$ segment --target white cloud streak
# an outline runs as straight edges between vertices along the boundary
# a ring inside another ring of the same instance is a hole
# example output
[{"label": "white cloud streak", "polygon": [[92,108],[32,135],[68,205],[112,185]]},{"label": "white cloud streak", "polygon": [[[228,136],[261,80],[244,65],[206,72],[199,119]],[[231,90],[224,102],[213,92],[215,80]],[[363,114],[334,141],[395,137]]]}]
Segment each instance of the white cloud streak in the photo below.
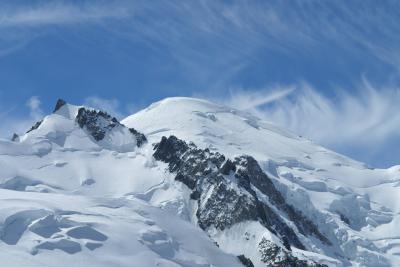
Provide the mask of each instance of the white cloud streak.
[{"label": "white cloud streak", "polygon": [[0,14],[0,27],[6,28],[13,27],[31,27],[55,25],[61,25],[79,23],[95,22],[107,19],[118,19],[125,18],[130,16],[129,12],[125,9],[119,6],[115,7],[116,6],[99,5],[95,4],[87,5],[67,4],[68,2],[61,3],[49,2],[46,4],[35,6],[26,6],[18,8],[13,7],[3,8]]},{"label": "white cloud streak", "polygon": [[[362,3],[314,1],[253,1],[233,0],[228,3],[221,1],[172,1],[160,1],[153,5],[139,1],[124,2],[126,6],[135,11],[135,16],[121,24],[104,26],[115,36],[121,37],[133,43],[141,42],[154,49],[154,53],[171,56],[174,60],[174,67],[192,79],[193,83],[210,91],[235,86],[233,80],[249,67],[266,64],[265,54],[277,54],[304,61],[308,59],[312,62],[316,54],[320,57],[331,52],[339,56],[339,64],[359,67],[368,62],[383,65],[400,77],[400,43],[399,4],[393,1],[377,4],[367,1]],[[356,70],[356,78],[365,69],[371,70],[366,66]],[[345,67],[340,66],[338,72],[345,76]]]},{"label": "white cloud streak", "polygon": [[8,2],[4,1],[0,2],[0,56],[5,56],[13,53],[23,48],[37,38],[56,33],[58,27],[87,26],[107,27],[105,25],[114,21],[122,21],[128,19],[133,15],[132,10],[129,6],[122,5],[117,1],[84,1],[72,3],[72,1],[41,1],[40,4],[30,3],[19,4],[13,1]]},{"label": "white cloud streak", "polygon": [[[340,152],[353,152],[352,156],[357,156],[361,159],[371,162],[374,157],[380,157],[384,154],[393,153],[393,151],[388,149],[388,144],[400,139],[400,88],[376,88],[365,79],[356,92],[350,93],[340,89],[337,90],[329,96],[323,95],[311,86],[304,83],[290,88],[297,88],[288,91],[287,87],[275,88],[253,92],[237,91],[232,91],[229,100],[224,103],[250,112],[260,117],[313,140],[317,143],[324,145]],[[392,155],[392,164],[396,163],[395,160],[400,160],[400,155]],[[281,97],[274,98],[280,90],[282,90]],[[257,99],[271,99],[275,100],[263,102]],[[383,164],[376,159],[377,164]]]},{"label": "white cloud streak", "polygon": [[246,93],[246,91],[239,90],[231,90],[230,93],[232,97],[229,104],[230,105],[242,110],[254,109],[260,106],[268,104],[274,102],[278,101],[280,99],[284,98],[290,94],[294,91],[294,87],[289,87],[287,88],[281,88],[277,90],[262,90],[254,91],[250,93]]},{"label": "white cloud streak", "polygon": [[[77,25],[93,23],[110,32],[112,36],[118,36],[133,42],[144,42],[155,50],[162,49],[161,53],[169,53],[195,80],[213,82],[216,87],[224,84],[242,70],[238,65],[246,66],[258,62],[257,52],[267,50],[309,56],[326,44],[352,53],[355,58],[363,58],[365,53],[369,53],[378,59],[400,70],[400,26],[398,22],[400,5],[395,2],[387,2],[381,5],[376,5],[369,3],[346,3],[307,1],[255,1],[250,4],[246,1],[236,0],[226,3],[218,1],[160,1],[150,4],[146,1],[109,0],[111,1],[82,1],[78,2],[64,1],[45,1],[40,5],[0,4],[0,30],[27,28],[60,25]],[[3,34],[0,39],[9,38],[10,33]],[[19,38],[33,33],[24,31]]]}]

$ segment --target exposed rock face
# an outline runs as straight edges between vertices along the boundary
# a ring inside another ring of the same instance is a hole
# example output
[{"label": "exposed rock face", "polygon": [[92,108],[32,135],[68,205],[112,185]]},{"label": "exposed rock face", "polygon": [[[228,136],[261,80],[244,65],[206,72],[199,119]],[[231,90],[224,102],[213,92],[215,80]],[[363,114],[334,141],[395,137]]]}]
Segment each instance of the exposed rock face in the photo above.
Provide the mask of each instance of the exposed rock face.
[{"label": "exposed rock face", "polygon": [[[174,136],[170,136],[168,139],[163,136],[161,142],[155,145],[154,150],[155,150],[154,155],[155,159],[160,160],[164,162],[169,163],[169,172],[176,172],[184,164],[180,158],[182,154],[189,150],[189,146],[183,141],[178,139]],[[193,189],[193,185],[188,187]]]},{"label": "exposed rock face", "polygon": [[11,141],[16,142],[18,142],[20,139],[18,134],[14,133],[11,139]]},{"label": "exposed rock face", "polygon": [[[104,139],[106,133],[116,127],[126,127],[117,120],[117,119],[102,111],[92,110],[87,109],[83,107],[78,110],[78,113],[75,120],[81,128],[86,130],[96,141],[100,141]],[[137,143],[139,147],[147,141],[146,137],[141,133],[137,131],[133,128],[129,128],[130,133],[131,133],[135,136]]]},{"label": "exposed rock face", "polygon": [[252,262],[252,261],[243,255],[239,255],[238,258],[242,264],[246,267],[254,267],[253,263]]},{"label": "exposed rock face", "polygon": [[37,122],[25,133],[28,133],[39,128],[39,127],[43,121],[44,120],[41,120]]},{"label": "exposed rock face", "polygon": [[102,111],[90,110],[84,108],[80,108],[76,117],[76,121],[80,127],[86,129],[93,137],[96,141],[100,141],[104,138],[107,131],[119,125],[119,123],[117,119],[113,117]]},{"label": "exposed rock face", "polygon": [[54,107],[53,113],[57,111],[63,106],[68,103],[62,99],[58,99],[56,103],[55,108]]},{"label": "exposed rock face", "polygon": [[261,255],[261,261],[267,265],[265,266],[276,267],[328,267],[327,265],[321,264],[300,259],[292,255],[290,252],[283,248],[278,246],[272,242],[264,238],[259,242],[258,249]]},{"label": "exposed rock face", "polygon": [[[226,159],[223,154],[211,152],[207,149],[198,149],[193,143],[189,144],[171,135],[169,138],[163,137],[160,143],[156,144],[154,148],[154,159],[168,163],[169,172],[176,173],[175,179],[183,183],[192,190],[191,198],[198,201],[198,208],[196,214],[199,226],[205,230],[211,227],[223,230],[237,223],[251,220],[258,221],[270,231],[281,238],[287,250],[292,246],[302,249],[305,249],[294,230],[289,227],[278,213],[279,211],[296,224],[298,231],[304,235],[312,235],[319,239],[326,244],[330,244],[329,240],[320,233],[316,225],[287,203],[281,194],[275,187],[270,178],[263,172],[255,159],[249,156],[238,157],[233,160]],[[264,195],[269,201],[261,200],[259,194]]]},{"label": "exposed rock face", "polygon": [[137,130],[133,128],[129,128],[129,131],[134,135],[135,135],[137,142],[138,147],[139,147],[143,144],[147,142],[147,140],[146,136],[142,133],[138,132]]},{"label": "exposed rock face", "polygon": [[243,156],[236,159],[236,163],[239,167],[236,175],[238,179],[245,181],[246,185],[252,185],[258,189],[262,193],[268,196],[270,202],[274,205],[280,210],[286,213],[289,219],[295,223],[299,231],[304,235],[313,235],[319,239],[326,244],[330,244],[330,241],[324,236],[320,233],[316,225],[308,219],[299,211],[295,210],[293,206],[287,204],[284,198],[280,192],[276,189],[271,180],[263,171],[255,159],[251,157],[247,156]]},{"label": "exposed rock face", "polygon": [[[70,105],[67,108],[68,112],[67,119],[72,120],[74,119],[76,123],[82,129],[97,142],[101,141],[107,137],[105,141],[101,144],[105,147],[113,147],[114,149],[121,148],[121,151],[125,151],[131,145],[141,147],[147,140],[146,136],[133,128],[129,128],[119,122],[116,118],[111,116],[105,112],[83,107],[79,107]],[[53,112],[54,113],[58,111],[65,106],[68,105],[66,101],[58,99]],[[31,127],[27,132],[28,133],[33,131],[39,128],[43,122],[43,119]],[[17,136],[13,136],[13,141],[17,141]],[[77,110],[76,116],[70,114],[74,114]]]}]

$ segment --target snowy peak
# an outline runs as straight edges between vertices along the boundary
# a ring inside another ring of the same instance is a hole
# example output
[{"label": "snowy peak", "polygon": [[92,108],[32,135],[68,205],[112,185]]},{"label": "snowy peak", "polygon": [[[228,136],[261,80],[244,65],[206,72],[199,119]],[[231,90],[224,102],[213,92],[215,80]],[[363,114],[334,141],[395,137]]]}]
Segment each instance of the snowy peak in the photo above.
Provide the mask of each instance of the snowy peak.
[{"label": "snowy peak", "polygon": [[62,99],[58,99],[56,103],[55,107],[53,111],[53,113],[57,112],[60,108],[66,104],[68,103],[66,101]]},{"label": "snowy peak", "polygon": [[[120,122],[106,112],[83,106],[72,105],[63,100],[58,100],[53,112],[34,125],[29,132],[13,141],[0,140],[0,224],[0,253],[6,258],[16,250],[18,258],[26,258],[38,267],[45,261],[54,266],[70,266],[71,262],[57,261],[58,257],[72,259],[90,266],[131,266],[132,261],[144,266],[238,266],[241,262],[246,266],[364,266],[373,267],[400,266],[399,230],[400,208],[398,204],[400,168],[375,169],[324,148],[262,120],[250,114],[203,100],[188,98],[168,98],[152,105]],[[214,251],[227,256],[222,263],[214,255],[204,255],[205,251]],[[15,228],[21,229],[16,239],[9,241]],[[64,219],[74,223],[65,226]]]},{"label": "snowy peak", "polygon": [[[230,156],[242,155],[244,150],[250,152],[259,159],[297,157],[300,150],[307,148],[313,152],[324,149],[319,147],[307,140],[287,131],[282,129],[271,123],[260,119],[251,114],[229,107],[217,104],[201,99],[182,97],[175,97],[165,99],[151,105],[147,108],[122,120],[122,122],[129,127],[134,127],[144,133],[151,140],[158,141],[163,136],[174,135],[184,140],[194,142],[200,147],[223,152]],[[282,144],[287,144],[282,151]]]},{"label": "snowy peak", "polygon": [[70,119],[74,119],[77,115],[79,108],[83,108],[83,106],[77,106],[69,104],[64,100],[62,99],[58,99],[56,103],[55,107],[53,111],[53,114],[57,114],[66,118]]},{"label": "snowy peak", "polygon": [[103,111],[81,106],[72,105],[61,99],[59,99],[56,104],[53,113],[44,117],[44,119],[38,122],[26,133],[22,139],[23,142],[35,143],[39,142],[49,142],[52,147],[53,143],[59,147],[71,149],[99,149],[103,148],[120,152],[127,151],[132,151],[136,147],[141,145],[148,140],[145,136],[133,128],[129,128],[122,124],[115,118]]}]

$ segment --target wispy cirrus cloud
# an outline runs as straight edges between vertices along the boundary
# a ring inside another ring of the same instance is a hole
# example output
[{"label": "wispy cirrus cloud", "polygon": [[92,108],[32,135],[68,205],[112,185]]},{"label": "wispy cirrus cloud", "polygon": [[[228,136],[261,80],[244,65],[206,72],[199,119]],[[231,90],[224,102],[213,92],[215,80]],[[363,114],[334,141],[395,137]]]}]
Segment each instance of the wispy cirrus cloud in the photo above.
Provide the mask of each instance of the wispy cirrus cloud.
[{"label": "wispy cirrus cloud", "polygon": [[241,110],[256,110],[258,107],[273,103],[288,96],[290,94],[296,89],[292,86],[289,86],[285,88],[279,86],[279,89],[274,89],[256,90],[251,92],[240,90],[231,90],[230,93],[231,98],[229,100],[227,104]]},{"label": "wispy cirrus cloud", "polygon": [[38,38],[55,32],[49,30],[53,27],[63,27],[91,25],[101,27],[102,24],[112,20],[123,20],[132,16],[132,10],[120,4],[116,1],[37,1],[17,3],[16,1],[2,1],[0,4],[0,56],[11,54],[23,48],[30,43]]},{"label": "wispy cirrus cloud", "polygon": [[[129,17],[109,23],[98,24],[112,37],[121,40],[134,47],[142,43],[153,61],[169,61],[164,65],[157,65],[161,69],[168,69],[172,64],[179,74],[188,80],[185,85],[196,90],[217,91],[243,84],[242,78],[257,80],[255,87],[287,79],[292,83],[304,79],[311,83],[324,82],[355,82],[363,73],[373,79],[377,77],[382,81],[400,80],[400,32],[399,15],[400,4],[394,1],[378,4],[372,1],[365,1],[361,3],[347,2],[287,1],[255,1],[250,4],[243,0],[223,1],[159,1],[150,5],[144,1],[114,1],[115,5],[126,9]],[[283,73],[277,72],[281,67]]]},{"label": "wispy cirrus cloud", "polygon": [[[221,102],[250,112],[262,118],[270,121],[325,146],[376,166],[384,166],[400,164],[400,153],[393,151],[392,145],[400,143],[400,108],[398,104],[400,100],[400,88],[377,88],[364,79],[354,92],[349,93],[342,89],[338,89],[328,96],[320,93],[317,89],[305,83],[288,87],[282,86],[250,92],[241,90],[231,91],[230,99]],[[273,101],[262,101],[262,99],[273,99]],[[280,92],[282,97],[274,98]]]},{"label": "wispy cirrus cloud", "polygon": [[125,18],[130,16],[129,10],[120,6],[111,5],[98,2],[75,4],[68,2],[57,2],[49,1],[49,2],[36,5],[11,5],[13,4],[4,5],[0,12],[0,28],[21,27],[33,27],[55,25],[62,25],[78,23],[87,23],[100,21],[106,19],[118,19]]},{"label": "wispy cirrus cloud", "polygon": [[353,60],[361,60],[366,57],[372,57],[399,70],[400,62],[399,44],[400,40],[399,10],[400,4],[394,1],[390,1],[380,4],[370,1],[359,3],[320,2],[316,1],[255,1],[250,4],[246,1],[236,0],[227,2],[219,1],[161,1],[150,4],[145,1],[114,0],[110,1],[42,1],[38,4],[16,4],[11,1],[0,3],[0,29],[40,27],[60,25],[78,25],[93,23],[111,33],[113,38],[117,36],[131,42],[143,42],[160,53],[169,53],[190,75],[203,81],[208,80],[208,86],[223,86],[248,65],[259,64],[259,51],[268,51],[285,53],[291,56],[312,56],[318,50],[322,53],[327,53],[327,49],[334,51],[340,49],[352,56]]}]

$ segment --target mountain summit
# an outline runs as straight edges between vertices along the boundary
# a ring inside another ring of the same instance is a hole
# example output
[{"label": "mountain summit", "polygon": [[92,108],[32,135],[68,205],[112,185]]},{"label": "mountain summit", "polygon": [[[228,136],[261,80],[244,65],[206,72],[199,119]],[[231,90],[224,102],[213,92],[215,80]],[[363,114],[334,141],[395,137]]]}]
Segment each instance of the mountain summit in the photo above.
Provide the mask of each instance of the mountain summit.
[{"label": "mountain summit", "polygon": [[372,169],[364,164],[331,151],[245,112],[199,99],[176,97],[162,100],[120,121],[103,111],[88,107],[72,105],[63,100],[58,100],[53,113],[46,116],[25,133],[10,140],[0,140],[0,252],[5,266],[133,266],[297,266],[400,266],[400,230],[396,227],[400,212],[397,197],[399,193],[400,166],[387,169]]}]

